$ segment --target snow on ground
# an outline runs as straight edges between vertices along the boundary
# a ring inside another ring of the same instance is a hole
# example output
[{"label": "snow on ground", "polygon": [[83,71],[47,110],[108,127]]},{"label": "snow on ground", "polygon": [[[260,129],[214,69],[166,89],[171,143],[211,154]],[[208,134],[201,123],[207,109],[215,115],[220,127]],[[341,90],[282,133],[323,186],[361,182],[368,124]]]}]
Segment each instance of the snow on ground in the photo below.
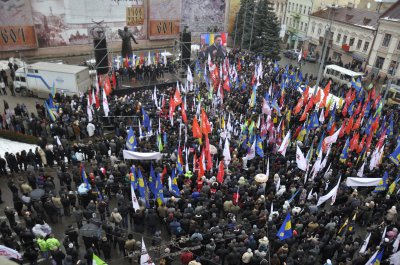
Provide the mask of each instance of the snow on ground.
[{"label": "snow on ground", "polygon": [[37,145],[30,144],[13,141],[2,138],[0,138],[0,154],[4,159],[4,154],[7,152],[16,154],[17,152],[21,152],[22,150],[26,150],[27,153],[31,148],[33,152],[34,152]]}]

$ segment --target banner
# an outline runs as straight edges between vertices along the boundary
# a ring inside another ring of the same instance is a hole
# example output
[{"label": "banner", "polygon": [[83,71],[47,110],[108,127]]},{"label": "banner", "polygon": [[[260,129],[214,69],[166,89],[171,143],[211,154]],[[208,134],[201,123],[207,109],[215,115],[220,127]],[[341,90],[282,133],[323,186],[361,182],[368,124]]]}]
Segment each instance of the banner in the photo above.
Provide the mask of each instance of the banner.
[{"label": "banner", "polygon": [[21,254],[17,251],[13,249],[7,247],[3,245],[0,245],[0,256],[4,256],[10,258],[16,259],[18,260],[22,260],[22,258]]},{"label": "banner", "polygon": [[362,187],[377,186],[382,179],[383,178],[370,178],[352,177],[348,177],[346,180],[346,185],[350,187],[354,187],[352,186],[358,187]]},{"label": "banner", "polygon": [[127,150],[123,150],[123,155],[124,159],[141,160],[157,160],[162,158],[162,154],[158,152],[147,153],[137,152]]},{"label": "banner", "polygon": [[228,33],[224,32],[220,32],[222,33],[203,33],[200,35],[201,41],[201,45],[205,45],[209,46],[213,44],[214,43],[214,39],[216,35],[220,35],[222,40],[221,45],[223,46],[227,44]]}]

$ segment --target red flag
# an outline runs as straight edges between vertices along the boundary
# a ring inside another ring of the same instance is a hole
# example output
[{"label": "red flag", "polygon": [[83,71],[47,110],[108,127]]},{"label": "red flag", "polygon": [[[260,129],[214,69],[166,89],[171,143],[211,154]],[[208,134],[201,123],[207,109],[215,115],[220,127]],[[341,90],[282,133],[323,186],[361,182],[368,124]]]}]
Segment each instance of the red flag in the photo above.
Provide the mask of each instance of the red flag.
[{"label": "red flag", "polygon": [[219,183],[223,183],[224,179],[224,166],[223,161],[220,161],[218,172],[217,176],[217,180]]},{"label": "red flag", "polygon": [[267,124],[265,122],[264,115],[262,115],[262,118],[260,132],[260,137],[262,137],[266,136],[267,132]]},{"label": "red flag", "polygon": [[92,92],[91,88],[89,88],[88,93],[89,104],[91,107],[93,103],[92,98]]},{"label": "red flag", "polygon": [[298,127],[293,135],[292,139],[296,139],[300,132],[302,128],[302,125],[298,126]]},{"label": "red flag", "polygon": [[321,98],[321,90],[319,89],[316,96],[313,98],[313,103],[316,104],[319,102],[320,102]]},{"label": "red flag", "polygon": [[173,100],[174,102],[174,109],[182,103],[182,99],[178,88],[176,88]]},{"label": "red flag", "polygon": [[371,133],[367,136],[366,141],[366,152],[368,152],[370,148],[371,143],[373,134]]},{"label": "red flag", "polygon": [[347,134],[349,135],[353,126],[354,122],[354,117],[352,116],[348,121],[347,125],[345,129],[346,133]]},{"label": "red flag", "polygon": [[303,92],[302,96],[304,100],[304,104],[307,104],[309,97],[309,86],[306,86],[306,88]]},{"label": "red flag", "polygon": [[206,114],[203,108],[201,111],[201,130],[204,135],[208,135],[206,134],[211,133],[211,126],[209,122]]},{"label": "red flag", "polygon": [[166,174],[167,174],[167,169],[165,165],[161,174],[161,179],[160,177],[161,181],[162,183],[163,181],[163,179]]},{"label": "red flag", "polygon": [[198,121],[196,117],[195,116],[193,121],[192,128],[193,137],[196,138],[202,138],[202,135]]},{"label": "red flag", "polygon": [[356,130],[360,127],[361,123],[362,116],[360,115],[353,126],[352,130]]},{"label": "red flag", "polygon": [[227,76],[223,78],[225,79],[225,80],[223,84],[223,89],[224,89],[229,92],[230,92],[230,86],[229,77]]},{"label": "red flag", "polygon": [[355,133],[350,141],[350,150],[353,151],[357,149],[358,145],[359,137],[359,133],[356,133],[356,135]]},{"label": "red flag", "polygon": [[199,160],[199,167],[198,180],[201,179],[202,175],[203,177],[205,172],[203,161],[204,161],[204,149],[203,147]]},{"label": "red flag", "polygon": [[378,105],[378,103],[379,103],[381,99],[381,95],[379,93],[378,97],[374,100],[374,103],[373,108],[376,109]]},{"label": "red flag", "polygon": [[336,131],[336,125],[334,121],[333,123],[330,131],[328,132],[329,136],[333,135]]},{"label": "red flag", "polygon": [[352,96],[352,89],[348,89],[350,90],[346,93],[345,101],[347,105],[350,105]]},{"label": "red flag", "polygon": [[115,71],[113,71],[112,76],[113,89],[116,89],[117,82],[116,81],[116,76]]},{"label": "red flag", "polygon": [[110,76],[106,75],[104,86],[104,90],[107,96],[112,92],[110,81],[109,77]]},{"label": "red flag", "polygon": [[374,100],[376,95],[375,85],[371,91],[370,96],[370,98],[368,99]]},{"label": "red flag", "polygon": [[174,101],[172,97],[173,96],[170,96],[169,107],[169,118],[171,119],[173,118],[173,114],[175,109]]},{"label": "red flag", "polygon": [[181,111],[182,119],[186,125],[188,123],[185,109],[184,104],[182,104]]},{"label": "red flag", "polygon": [[339,138],[342,138],[344,136],[345,132],[346,121],[343,121],[342,126],[341,124],[341,129],[339,134]]},{"label": "red flag", "polygon": [[298,114],[303,106],[303,97],[300,97],[298,102],[293,111],[293,114],[296,115]]},{"label": "red flag", "polygon": [[343,106],[342,113],[343,117],[346,117],[347,116],[348,108],[349,106],[347,102],[346,101],[344,108]]},{"label": "red flag", "polygon": [[128,55],[126,55],[125,62],[125,68],[129,68],[129,62]]},{"label": "red flag", "polygon": [[360,101],[354,113],[354,115],[358,115],[361,111],[361,108],[362,106]]},{"label": "red flag", "polygon": [[306,107],[302,114],[302,116],[301,116],[299,121],[304,121],[306,119],[307,115],[307,109]]},{"label": "red flag", "polygon": [[206,147],[205,154],[206,152],[207,161],[206,170],[209,171],[213,168],[213,164],[212,157],[209,146],[210,146],[209,141],[209,139],[207,135],[205,136],[206,140]]},{"label": "red flag", "polygon": [[386,133],[387,129],[384,129],[384,131],[381,135],[376,145],[377,148],[381,148],[383,145],[384,141],[386,137]]},{"label": "red flag", "polygon": [[237,67],[238,72],[240,72],[242,70],[241,65],[240,58],[238,58],[238,62]]},{"label": "red flag", "polygon": [[320,105],[320,107],[325,107],[328,95],[329,95],[330,91],[330,89],[331,81],[329,81],[324,90],[323,89],[324,95],[323,99]]},{"label": "red flag", "polygon": [[144,56],[143,51],[140,55],[140,62],[139,60],[141,66],[142,65],[144,64]]},{"label": "red flag", "polygon": [[216,89],[218,89],[220,81],[219,72],[219,70],[217,66],[216,67],[216,64],[214,69],[210,74],[211,78],[213,82],[213,86],[215,92]]},{"label": "red flag", "polygon": [[356,152],[359,154],[362,150],[364,147],[365,142],[367,135],[364,135],[357,148]]},{"label": "red flag", "polygon": [[373,133],[370,133],[372,134],[370,135],[375,134],[376,131],[379,127],[379,119],[380,115],[378,115],[373,122],[371,126],[371,129]]}]

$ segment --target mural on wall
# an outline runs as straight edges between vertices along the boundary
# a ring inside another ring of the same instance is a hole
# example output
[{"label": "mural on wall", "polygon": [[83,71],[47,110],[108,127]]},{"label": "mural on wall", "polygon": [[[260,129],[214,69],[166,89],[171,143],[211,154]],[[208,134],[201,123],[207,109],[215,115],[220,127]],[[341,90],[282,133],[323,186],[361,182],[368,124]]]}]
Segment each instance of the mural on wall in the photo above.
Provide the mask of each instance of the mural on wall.
[{"label": "mural on wall", "polygon": [[[107,41],[121,40],[117,31],[126,25],[127,13],[127,7],[138,6],[143,8],[143,0],[93,0],[89,1],[75,0],[31,0],[32,6],[32,10],[37,38],[40,47],[49,47],[69,45],[89,44],[91,41],[89,34],[90,29],[94,24],[93,22],[104,21],[104,25],[106,29]],[[136,25],[128,26],[138,40],[145,39],[146,35],[143,25]]]},{"label": "mural on wall", "polygon": [[195,32],[218,32],[224,30],[225,16],[225,12],[226,0],[182,0],[182,24],[188,27],[190,31]]},{"label": "mural on wall", "polygon": [[34,29],[33,25],[33,21],[31,7],[29,0],[15,0],[11,1],[7,0],[0,0],[0,50],[6,51],[13,50],[33,49],[37,47],[37,43]]},{"label": "mural on wall", "polygon": [[181,13],[181,7],[182,5],[181,0],[148,0],[149,6],[148,30],[149,34],[149,39],[168,39],[175,38],[180,31]]}]

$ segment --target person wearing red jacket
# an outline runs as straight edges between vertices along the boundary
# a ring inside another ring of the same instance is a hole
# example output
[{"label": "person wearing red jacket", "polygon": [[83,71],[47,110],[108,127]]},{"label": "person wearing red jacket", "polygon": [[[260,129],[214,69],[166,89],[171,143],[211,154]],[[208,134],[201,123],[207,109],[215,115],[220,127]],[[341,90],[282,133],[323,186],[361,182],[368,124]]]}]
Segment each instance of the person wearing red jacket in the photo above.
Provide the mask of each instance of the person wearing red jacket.
[{"label": "person wearing red jacket", "polygon": [[183,249],[185,250],[181,253],[180,258],[182,264],[184,265],[188,265],[188,263],[194,259],[193,253],[186,249]]}]

